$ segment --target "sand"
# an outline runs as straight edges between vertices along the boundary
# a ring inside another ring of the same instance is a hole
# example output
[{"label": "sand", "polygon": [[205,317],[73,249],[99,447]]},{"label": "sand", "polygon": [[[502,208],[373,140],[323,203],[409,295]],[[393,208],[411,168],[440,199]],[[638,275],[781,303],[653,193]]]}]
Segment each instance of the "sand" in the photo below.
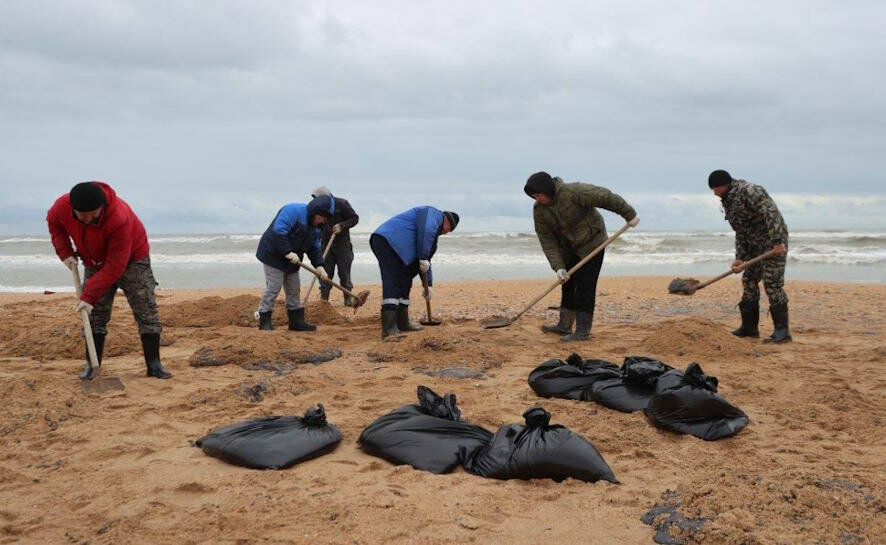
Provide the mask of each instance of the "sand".
[{"label": "sand", "polygon": [[[84,349],[69,295],[0,294],[0,372],[4,391],[0,422],[0,542],[59,543],[586,543],[651,543],[655,534],[686,543],[886,543],[886,435],[886,285],[788,282],[794,343],[778,347],[728,335],[738,322],[739,282],[729,278],[690,297],[667,294],[668,278],[602,278],[592,339],[567,346],[538,328],[555,316],[553,294],[511,327],[482,331],[478,319],[513,313],[550,281],[438,283],[433,313],[445,323],[388,343],[379,340],[379,286],[356,314],[334,296],[335,306],[313,303],[306,314],[320,326],[315,334],[288,332],[281,302],[275,315],[276,331],[259,332],[253,314],[260,290],[158,291],[164,334],[163,361],[176,376],[167,382],[146,378],[136,330],[124,298],[118,296],[107,343],[105,373],[123,379],[126,393],[93,398],[82,393],[77,379]],[[441,393],[456,392],[464,417],[491,430],[516,421],[527,407],[540,404],[553,414],[552,420],[581,433],[600,450],[622,484],[538,481],[492,481],[458,471],[436,476],[362,454],[355,440],[364,426],[389,410],[414,401],[416,386],[424,384]],[[622,414],[589,402],[537,399],[526,383],[529,372],[542,361],[574,352],[619,363],[628,355],[651,355],[681,369],[694,360],[720,381],[720,393],[750,416],[750,425],[736,437],[712,443],[655,429],[641,414]],[[214,428],[262,415],[298,414],[319,401],[345,437],[335,452],[284,471],[254,471],[232,466],[203,454],[192,442]],[[412,319],[423,316],[423,300],[416,297]],[[764,335],[772,331],[765,313],[761,321]]]}]

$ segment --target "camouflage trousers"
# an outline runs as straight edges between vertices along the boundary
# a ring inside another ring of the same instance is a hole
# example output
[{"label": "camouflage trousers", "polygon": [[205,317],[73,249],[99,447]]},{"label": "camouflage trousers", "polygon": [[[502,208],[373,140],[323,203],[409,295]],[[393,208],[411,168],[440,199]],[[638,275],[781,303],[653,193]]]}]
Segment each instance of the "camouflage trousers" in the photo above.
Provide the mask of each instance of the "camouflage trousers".
[{"label": "camouflage trousers", "polygon": [[[162,331],[155,296],[155,288],[157,284],[153,275],[149,256],[141,260],[130,262],[126,269],[117,282],[106,291],[95,304],[90,316],[90,324],[94,334],[107,334],[107,323],[110,321],[114,300],[118,287],[122,290],[132,310],[140,334],[158,334]],[[85,273],[85,281],[95,274],[98,270],[87,267]]]},{"label": "camouflage trousers", "polygon": [[783,288],[786,260],[786,256],[772,256],[745,269],[742,276],[743,291],[742,302],[758,303],[760,298],[759,284],[762,279],[766,293],[768,297],[770,306],[787,303],[788,298]]}]

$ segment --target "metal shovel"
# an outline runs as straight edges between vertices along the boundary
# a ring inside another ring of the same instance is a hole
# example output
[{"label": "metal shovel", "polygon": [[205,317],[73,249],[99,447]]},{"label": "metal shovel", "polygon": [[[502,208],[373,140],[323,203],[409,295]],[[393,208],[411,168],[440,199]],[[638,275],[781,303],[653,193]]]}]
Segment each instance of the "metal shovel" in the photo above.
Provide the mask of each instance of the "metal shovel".
[{"label": "metal shovel", "polygon": [[[121,391],[126,389],[120,379],[115,377],[102,377],[101,374],[102,369],[98,359],[91,327],[88,310],[82,309],[81,314],[84,334],[87,346],[87,350],[89,358],[89,364],[92,370],[92,379],[86,380],[81,380],[82,390],[87,394],[103,394],[110,391]],[[76,264],[71,267],[76,294],[79,300],[82,290],[79,272],[79,268]]]},{"label": "metal shovel", "polygon": [[[442,325],[442,321],[434,319],[432,317],[430,300],[426,298],[427,315],[425,319],[420,320],[421,325],[434,326]],[[428,284],[427,277],[426,273],[420,273],[421,278],[424,289],[426,293],[428,289]]]},{"label": "metal shovel", "polygon": [[[506,327],[515,322],[543,298],[554,289],[563,283],[559,279],[542,293],[533,299],[530,303],[514,316],[509,318],[488,319],[481,322],[481,324],[485,329]],[[627,223],[626,224],[581,260],[566,273],[570,276],[573,274],[627,230],[632,226]]]},{"label": "metal shovel", "polygon": [[721,274],[714,278],[702,283],[695,279],[691,278],[686,279],[680,278],[676,278],[671,281],[668,287],[669,293],[673,294],[692,295],[697,291],[718,281],[733,274],[740,272],[762,260],[775,255],[775,250],[772,249],[748,261],[744,262],[738,271],[729,270]]}]

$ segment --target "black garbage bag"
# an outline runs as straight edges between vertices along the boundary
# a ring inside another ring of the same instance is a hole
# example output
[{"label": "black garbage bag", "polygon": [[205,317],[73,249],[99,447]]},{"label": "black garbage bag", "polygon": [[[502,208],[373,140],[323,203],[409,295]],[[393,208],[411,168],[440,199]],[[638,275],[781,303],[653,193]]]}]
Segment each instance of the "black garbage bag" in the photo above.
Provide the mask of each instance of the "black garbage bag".
[{"label": "black garbage bag", "polygon": [[578,354],[573,353],[564,361],[560,359],[551,359],[537,367],[530,373],[528,381],[531,388],[538,396],[561,398],[576,400],[588,400],[591,387],[598,381],[619,377],[619,367],[615,364],[604,360],[594,359],[583,360]]},{"label": "black garbage bag", "polygon": [[415,468],[440,474],[450,472],[462,462],[464,455],[472,453],[487,443],[492,436],[491,432],[479,426],[461,420],[461,414],[456,404],[456,396],[451,393],[441,397],[426,386],[418,386],[418,404],[403,406],[379,418],[364,429],[358,440],[363,451],[396,464],[408,464]]},{"label": "black garbage bag", "polygon": [[698,363],[691,363],[683,374],[675,370],[664,374],[659,381],[656,395],[652,397],[644,412],[649,419],[658,427],[680,433],[687,433],[705,440],[715,440],[734,435],[748,425],[748,416],[717,393],[718,382],[716,377],[705,375]]},{"label": "black garbage bag", "polygon": [[243,422],[216,430],[196,441],[196,445],[202,448],[205,454],[218,458],[229,463],[254,469],[283,469],[304,461],[320,456],[334,449],[341,440],[341,434],[335,426],[327,423],[323,404],[318,404],[316,408],[309,408],[302,417],[294,416],[271,416]]},{"label": "black garbage bag", "polygon": [[525,425],[512,424],[501,427],[488,445],[465,457],[464,467],[468,472],[485,477],[499,479],[552,479],[559,482],[567,478],[573,478],[588,482],[595,482],[601,479],[614,483],[618,482],[606,462],[594,446],[581,436],[560,425],[549,425],[551,414],[538,406],[524,412]]},{"label": "black garbage bag", "polygon": [[624,412],[632,412],[644,409],[655,392],[658,379],[673,367],[650,357],[631,356],[625,358],[621,368],[619,377],[601,381],[594,382],[588,398],[607,407]]}]

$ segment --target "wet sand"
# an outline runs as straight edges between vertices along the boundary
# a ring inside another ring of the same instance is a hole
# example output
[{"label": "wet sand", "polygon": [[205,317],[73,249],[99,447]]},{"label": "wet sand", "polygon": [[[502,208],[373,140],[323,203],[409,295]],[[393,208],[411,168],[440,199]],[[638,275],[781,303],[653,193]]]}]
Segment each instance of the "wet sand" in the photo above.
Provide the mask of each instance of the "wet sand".
[{"label": "wet sand", "polygon": [[[672,526],[670,535],[687,543],[886,543],[884,492],[886,461],[886,285],[788,282],[794,343],[775,347],[728,334],[738,323],[739,281],[728,278],[690,297],[667,294],[668,277],[603,278],[600,283],[594,330],[590,341],[565,345],[538,327],[555,316],[556,291],[511,327],[483,331],[478,319],[514,313],[551,281],[442,282],[435,288],[434,313],[444,324],[407,335],[398,342],[381,342],[378,316],[381,289],[373,285],[369,303],[354,314],[334,292],[333,306],[311,303],[306,316],[320,327],[316,333],[287,332],[281,298],[273,332],[259,332],[252,317],[261,289],[157,291],[164,328],[162,357],[175,377],[167,382],[145,377],[136,328],[124,297],[118,295],[106,348],[105,373],[123,379],[126,394],[92,397],[82,394],[78,379],[84,349],[70,294],[40,295],[0,294],[0,373],[4,390],[0,426],[0,542],[63,543],[465,543],[651,543],[656,529],[640,520],[657,504],[671,506],[653,522],[682,517],[691,522]],[[460,470],[437,476],[367,456],[355,442],[361,430],[378,416],[414,400],[417,385],[457,394],[464,417],[493,431],[503,424],[521,421],[523,410],[537,404],[552,412],[552,420],[582,434],[600,450],[621,483],[486,480]],[[529,372],[544,360],[572,353],[619,363],[626,355],[651,355],[681,369],[694,360],[720,381],[720,393],[748,414],[751,424],[735,437],[713,443],[656,429],[640,414],[621,414],[593,403],[537,398],[526,383]],[[319,401],[345,438],[334,452],[283,471],[251,471],[205,456],[192,442],[214,428],[262,415],[298,414]],[[414,288],[413,320],[424,315],[424,302]],[[772,330],[764,301],[761,331],[767,336]]]}]

